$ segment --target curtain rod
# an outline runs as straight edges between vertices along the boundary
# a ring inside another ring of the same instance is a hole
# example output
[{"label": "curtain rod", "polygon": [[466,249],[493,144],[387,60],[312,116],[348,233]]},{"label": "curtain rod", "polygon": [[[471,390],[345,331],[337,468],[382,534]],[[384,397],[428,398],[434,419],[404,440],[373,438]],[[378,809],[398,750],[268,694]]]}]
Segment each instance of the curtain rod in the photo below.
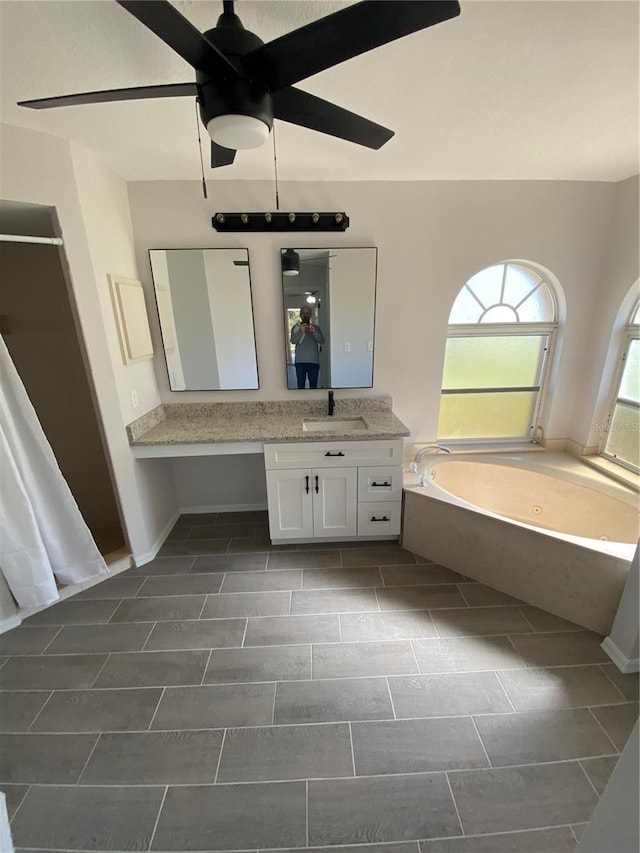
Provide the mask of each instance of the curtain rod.
[{"label": "curtain rod", "polygon": [[0,241],[28,243],[59,245],[63,245],[63,241],[62,238],[56,237],[36,237],[5,234],[0,234]]}]

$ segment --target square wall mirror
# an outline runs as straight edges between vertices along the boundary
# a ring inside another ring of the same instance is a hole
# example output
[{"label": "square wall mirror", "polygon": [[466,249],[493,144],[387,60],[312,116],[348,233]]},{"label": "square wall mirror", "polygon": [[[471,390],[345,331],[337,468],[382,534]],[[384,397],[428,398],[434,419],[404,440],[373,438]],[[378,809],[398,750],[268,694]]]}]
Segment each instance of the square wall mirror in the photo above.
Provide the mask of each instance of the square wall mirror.
[{"label": "square wall mirror", "polygon": [[312,389],[369,388],[373,386],[373,374],[377,249],[373,247],[359,248],[281,248],[281,262],[283,301],[283,323],[287,385],[289,389]]},{"label": "square wall mirror", "polygon": [[259,388],[248,253],[247,249],[166,249],[149,251],[156,300],[169,382],[172,391],[195,390],[246,390]]}]

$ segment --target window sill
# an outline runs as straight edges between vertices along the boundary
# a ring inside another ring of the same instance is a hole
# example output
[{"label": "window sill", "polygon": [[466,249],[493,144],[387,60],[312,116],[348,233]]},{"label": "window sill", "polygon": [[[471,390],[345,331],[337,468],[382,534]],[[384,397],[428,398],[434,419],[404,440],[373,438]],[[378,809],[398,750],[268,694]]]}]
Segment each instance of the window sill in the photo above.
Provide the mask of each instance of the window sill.
[{"label": "window sill", "polygon": [[613,462],[598,455],[580,456],[582,462],[600,471],[611,478],[631,488],[636,492],[640,492],[640,476],[629,470]]}]

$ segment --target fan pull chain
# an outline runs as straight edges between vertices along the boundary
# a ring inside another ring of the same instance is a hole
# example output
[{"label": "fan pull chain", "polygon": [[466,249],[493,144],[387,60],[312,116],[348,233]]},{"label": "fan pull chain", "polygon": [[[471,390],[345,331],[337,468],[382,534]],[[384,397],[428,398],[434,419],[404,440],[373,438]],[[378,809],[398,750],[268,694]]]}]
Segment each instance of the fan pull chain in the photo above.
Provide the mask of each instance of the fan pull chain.
[{"label": "fan pull chain", "polygon": [[202,151],[200,129],[200,125],[198,113],[198,97],[195,100],[196,117],[196,121],[198,140],[198,146],[200,157],[202,179],[203,195],[205,200],[208,198],[205,179],[203,158]]},{"label": "fan pull chain", "polygon": [[277,163],[276,148],[275,125],[275,122],[272,127],[273,146],[274,158],[275,187],[275,193],[276,211],[279,211],[279,204],[278,181]]}]

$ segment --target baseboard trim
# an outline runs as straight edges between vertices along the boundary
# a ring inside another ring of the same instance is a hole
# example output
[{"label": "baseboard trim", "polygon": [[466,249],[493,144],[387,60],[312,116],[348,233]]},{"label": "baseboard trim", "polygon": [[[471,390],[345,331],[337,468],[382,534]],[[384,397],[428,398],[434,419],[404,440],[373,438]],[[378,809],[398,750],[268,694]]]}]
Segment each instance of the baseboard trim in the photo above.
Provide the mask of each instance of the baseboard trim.
[{"label": "baseboard trim", "polygon": [[609,635],[602,643],[601,647],[622,673],[627,674],[635,673],[640,671],[640,659],[637,658],[633,659],[627,658],[616,645]]},{"label": "baseboard trim", "polygon": [[215,512],[234,512],[267,510],[267,502],[260,502],[253,504],[227,504],[205,505],[191,506],[181,507],[180,514],[191,514]]},{"label": "baseboard trim", "polygon": [[139,567],[153,560],[164,543],[167,537],[173,528],[176,522],[182,513],[182,510],[177,510],[171,517],[156,540],[148,551],[141,554],[133,554],[136,567]]},{"label": "baseboard trim", "polygon": [[22,616],[18,613],[17,613],[7,617],[0,619],[0,635],[15,628],[19,626],[22,622]]}]

